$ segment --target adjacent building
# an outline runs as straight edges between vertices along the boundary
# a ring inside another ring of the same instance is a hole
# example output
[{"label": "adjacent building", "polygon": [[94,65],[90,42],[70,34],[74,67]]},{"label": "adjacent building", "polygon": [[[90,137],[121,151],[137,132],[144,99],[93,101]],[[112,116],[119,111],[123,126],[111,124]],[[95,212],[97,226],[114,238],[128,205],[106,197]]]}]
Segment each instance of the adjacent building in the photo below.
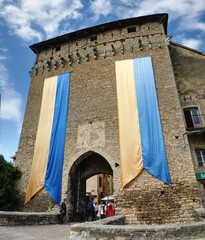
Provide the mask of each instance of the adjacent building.
[{"label": "adjacent building", "polygon": [[89,198],[94,198],[97,203],[100,203],[101,199],[102,199],[107,196],[109,196],[113,194],[113,180],[111,175],[105,174],[99,174],[89,178],[86,182],[86,194]]},{"label": "adjacent building", "polygon": [[[190,149],[197,181],[199,187],[203,205],[205,208],[205,119],[205,71],[204,67],[205,59],[205,54],[201,52],[186,47],[172,42],[169,48],[170,52],[175,78],[181,106],[183,112],[183,116],[185,124],[185,130],[182,134],[183,145],[181,146],[184,148],[188,145]],[[185,138],[186,134],[188,138],[188,142],[185,142]]]}]

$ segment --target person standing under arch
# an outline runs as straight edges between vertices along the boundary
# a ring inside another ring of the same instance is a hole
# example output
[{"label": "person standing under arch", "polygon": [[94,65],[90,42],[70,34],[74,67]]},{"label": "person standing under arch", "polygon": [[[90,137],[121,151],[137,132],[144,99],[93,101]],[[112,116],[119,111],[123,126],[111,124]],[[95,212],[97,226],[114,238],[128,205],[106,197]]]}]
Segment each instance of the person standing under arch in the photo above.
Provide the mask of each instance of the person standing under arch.
[{"label": "person standing under arch", "polygon": [[94,199],[92,197],[91,200],[88,204],[87,211],[87,217],[86,221],[88,221],[90,217],[91,218],[93,222],[95,219],[94,205],[94,201],[93,203]]},{"label": "person standing under arch", "polygon": [[110,217],[114,216],[114,212],[112,203],[109,201],[108,202],[107,207],[107,211],[108,217]]},{"label": "person standing under arch", "polygon": [[105,206],[102,201],[101,201],[98,207],[98,215],[100,218],[101,219],[105,218]]},{"label": "person standing under arch", "polygon": [[63,220],[66,214],[66,199],[64,199],[61,205],[61,207],[60,214],[61,212],[60,220],[60,224],[63,224]]}]

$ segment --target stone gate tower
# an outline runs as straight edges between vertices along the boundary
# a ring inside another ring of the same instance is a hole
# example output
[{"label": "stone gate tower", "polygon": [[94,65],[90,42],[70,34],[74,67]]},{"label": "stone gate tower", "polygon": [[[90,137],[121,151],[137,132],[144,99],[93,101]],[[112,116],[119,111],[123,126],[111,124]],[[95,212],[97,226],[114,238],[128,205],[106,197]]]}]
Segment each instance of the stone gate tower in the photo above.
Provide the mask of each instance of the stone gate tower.
[{"label": "stone gate tower", "polygon": [[[21,210],[30,211],[54,211],[57,207],[44,188],[33,196],[27,204],[23,205],[25,198],[31,170],[41,109],[43,91],[45,79],[70,72],[70,82],[67,121],[65,133],[64,159],[63,166],[61,199],[67,198],[68,208],[68,216],[70,220],[82,214],[85,209],[85,187],[86,179],[99,173],[106,173],[113,176],[113,183],[116,213],[126,213],[128,223],[137,224],[157,224],[194,221],[193,208],[199,208],[201,204],[190,151],[188,147],[182,149],[180,137],[185,130],[185,124],[183,118],[170,56],[169,47],[170,39],[167,35],[167,14],[153,15],[116,21],[66,34],[49,40],[35,44],[30,47],[36,55],[34,66],[32,70],[30,87],[22,131],[16,161],[23,174],[17,186],[22,200]],[[167,185],[144,170],[122,189],[121,184],[121,170],[119,139],[119,124],[117,95],[115,62],[150,56],[152,62],[161,123],[168,167],[172,186]]]}]

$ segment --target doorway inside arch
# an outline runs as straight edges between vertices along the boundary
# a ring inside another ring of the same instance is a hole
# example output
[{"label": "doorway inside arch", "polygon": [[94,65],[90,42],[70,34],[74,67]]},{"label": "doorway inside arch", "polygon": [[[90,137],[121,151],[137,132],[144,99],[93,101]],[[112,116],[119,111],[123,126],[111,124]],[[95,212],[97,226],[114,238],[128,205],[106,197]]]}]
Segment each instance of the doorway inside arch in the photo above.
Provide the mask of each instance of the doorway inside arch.
[{"label": "doorway inside arch", "polygon": [[104,197],[113,195],[113,176],[108,174],[97,174],[87,179],[86,184],[86,193],[87,203],[92,197],[94,200],[94,202],[100,203],[101,199],[105,198]]},{"label": "doorway inside arch", "polygon": [[[97,153],[91,151],[84,154],[76,160],[71,169],[69,174],[68,193],[68,213],[69,221],[84,221],[86,216],[87,201],[89,202],[88,193],[86,197],[86,181],[92,177],[97,175],[98,177],[103,176],[110,176],[110,179],[113,175],[113,171],[109,163],[104,157]],[[103,195],[99,196],[99,198]],[[112,189],[113,192],[113,186]]]}]

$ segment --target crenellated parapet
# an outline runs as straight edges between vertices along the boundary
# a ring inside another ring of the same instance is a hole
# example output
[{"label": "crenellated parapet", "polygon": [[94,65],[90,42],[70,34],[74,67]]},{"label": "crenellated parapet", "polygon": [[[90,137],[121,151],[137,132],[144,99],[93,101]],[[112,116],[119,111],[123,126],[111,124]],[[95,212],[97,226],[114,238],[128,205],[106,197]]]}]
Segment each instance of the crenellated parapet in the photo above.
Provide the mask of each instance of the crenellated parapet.
[{"label": "crenellated parapet", "polygon": [[160,14],[151,16],[135,18],[128,20],[122,20],[97,26],[61,36],[41,43],[35,44],[30,47],[36,54],[36,58],[34,66],[30,72],[30,75],[35,76],[38,74],[43,74],[52,70],[56,70],[60,68],[70,68],[76,64],[84,64],[91,61],[96,60],[100,61],[104,59],[109,59],[132,53],[136,54],[140,52],[150,51],[160,49],[167,45],[166,26],[167,18],[167,14]]}]

